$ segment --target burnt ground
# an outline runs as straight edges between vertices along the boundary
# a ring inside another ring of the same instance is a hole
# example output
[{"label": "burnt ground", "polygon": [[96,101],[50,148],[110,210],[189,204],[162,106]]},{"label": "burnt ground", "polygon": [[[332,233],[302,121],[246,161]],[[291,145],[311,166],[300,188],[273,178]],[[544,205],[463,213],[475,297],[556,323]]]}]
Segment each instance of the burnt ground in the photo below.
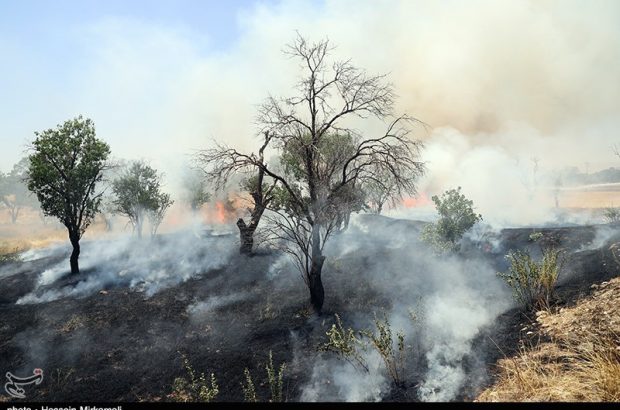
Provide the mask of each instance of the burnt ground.
[{"label": "burnt ground", "polygon": [[[335,241],[333,253],[324,269],[326,300],[323,315],[317,318],[308,308],[306,288],[302,280],[288,265],[282,265],[282,253],[262,249],[254,257],[231,256],[225,263],[163,288],[151,295],[140,284],[110,283],[88,294],[29,304],[16,304],[17,300],[36,289],[37,294],[54,289],[72,289],[88,278],[101,273],[101,267],[86,269],[78,276],[65,276],[48,285],[36,287],[40,273],[52,265],[66,261],[67,253],[62,251],[26,262],[0,265],[0,371],[28,375],[36,366],[45,370],[45,380],[40,386],[28,390],[28,400],[62,401],[105,400],[149,401],[170,400],[173,379],[187,375],[182,363],[182,353],[197,371],[216,374],[220,390],[217,401],[242,401],[243,368],[252,371],[259,396],[264,400],[269,397],[263,369],[270,350],[275,364],[287,362],[284,380],[284,397],[290,401],[300,400],[303,388],[310,380],[319,345],[333,322],[333,313],[339,313],[346,323],[367,323],[377,311],[390,311],[400,298],[392,293],[389,277],[379,275],[385,268],[400,269],[394,262],[405,249],[416,248],[420,254],[429,253],[416,242],[423,223],[368,216],[360,219],[365,227]],[[535,253],[538,246],[528,238],[533,231],[542,232],[545,240],[567,249],[567,259],[558,284],[558,305],[572,304],[579,297],[590,293],[590,285],[619,275],[619,265],[612,244],[620,240],[620,231],[614,227],[599,241],[601,226],[508,229],[465,241],[459,258],[466,260],[483,260],[497,270],[506,269],[504,255],[511,249],[530,249]],[[454,400],[471,400],[491,379],[487,371],[500,358],[515,352],[531,315],[519,307],[506,310],[479,331],[471,342],[472,350],[461,359],[468,377]],[[394,388],[383,393],[382,400],[408,401],[417,400],[416,390],[428,364],[421,350],[410,359],[406,389]],[[176,246],[172,235],[162,239],[170,246]],[[220,238],[234,248],[234,237]],[[421,279],[419,293],[425,293],[425,281]],[[107,246],[94,242],[83,246]],[[415,268],[403,263],[402,270]],[[356,246],[348,248],[354,237]],[[173,270],[176,261],[168,260]]]}]

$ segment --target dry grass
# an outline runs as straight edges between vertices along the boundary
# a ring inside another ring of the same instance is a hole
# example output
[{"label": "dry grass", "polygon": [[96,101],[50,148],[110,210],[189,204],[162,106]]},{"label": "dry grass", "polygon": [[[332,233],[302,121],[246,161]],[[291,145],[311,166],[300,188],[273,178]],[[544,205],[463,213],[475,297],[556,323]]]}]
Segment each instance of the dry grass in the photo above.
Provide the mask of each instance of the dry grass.
[{"label": "dry grass", "polygon": [[497,365],[498,371],[496,383],[481,393],[476,401],[620,401],[620,311],[617,300],[620,295],[620,277],[596,286],[594,295],[569,309],[562,309],[557,313],[542,311],[537,314],[540,336],[550,341],[528,345],[523,344],[517,356],[500,360]]},{"label": "dry grass", "polygon": [[604,191],[590,191],[580,190],[570,191],[562,191],[560,195],[560,205],[564,208],[605,208],[613,204],[620,204],[620,192],[612,190]]},{"label": "dry grass", "polygon": [[60,327],[59,331],[63,333],[70,333],[80,328],[84,327],[85,318],[81,316],[77,315],[73,315],[71,318]]},{"label": "dry grass", "polygon": [[479,396],[477,401],[572,401],[597,401],[620,401],[620,353],[615,342],[608,340],[586,349],[572,345],[561,346],[557,343],[544,343],[528,349],[524,347],[516,358],[502,359],[498,364],[500,374],[497,383]]}]

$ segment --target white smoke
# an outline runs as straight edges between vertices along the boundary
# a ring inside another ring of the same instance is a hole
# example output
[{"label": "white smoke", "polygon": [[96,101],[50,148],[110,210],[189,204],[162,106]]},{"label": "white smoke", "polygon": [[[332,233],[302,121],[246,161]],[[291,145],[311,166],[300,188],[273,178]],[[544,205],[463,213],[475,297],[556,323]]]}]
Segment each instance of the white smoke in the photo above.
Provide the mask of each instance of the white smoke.
[{"label": "white smoke", "polygon": [[[416,394],[422,401],[444,401],[453,399],[462,389],[470,371],[463,367],[468,356],[474,354],[471,343],[481,330],[493,323],[497,316],[512,306],[510,291],[498,276],[489,261],[476,259],[465,260],[451,256],[436,257],[418,241],[419,232],[408,226],[407,222],[378,217],[371,218],[359,216],[347,233],[334,237],[327,263],[335,263],[346,274],[359,269],[362,276],[354,280],[365,283],[390,299],[393,308],[386,313],[394,334],[401,330],[404,334],[409,356],[424,355],[426,362],[426,368],[407,369],[407,378],[415,377],[421,381]],[[389,387],[386,371],[379,360],[370,374],[355,369],[348,363],[319,357],[314,365],[311,380],[303,388],[302,400],[371,401],[382,400]],[[356,268],[346,265],[359,263],[360,256],[378,243],[390,253],[371,258],[368,264]],[[357,315],[355,329],[373,329],[372,317],[362,318]],[[370,349],[362,354],[372,363],[374,351]],[[326,266],[325,275],[336,275]],[[409,364],[421,365],[419,361],[410,361]],[[411,319],[411,312],[415,312],[415,319]],[[383,313],[376,311],[379,319]]]},{"label": "white smoke", "polygon": [[363,355],[368,367],[368,372],[362,371],[346,361],[339,361],[335,359],[320,359],[314,362],[310,382],[303,386],[300,400],[304,402],[323,402],[334,401],[357,402],[378,402],[382,400],[382,396],[389,390],[389,383],[382,370],[383,363],[382,359],[376,351],[370,351]]},{"label": "white smoke", "polygon": [[599,225],[601,226],[596,226],[595,235],[591,242],[583,244],[577,251],[587,251],[597,249],[604,245],[610,239],[618,233],[617,228],[607,225]]},{"label": "white smoke", "polygon": [[[528,205],[529,197],[521,186],[519,171],[526,171],[531,157],[539,157],[541,170],[591,162],[592,169],[618,164],[609,149],[617,141],[620,73],[620,27],[617,22],[619,3],[612,0],[586,4],[579,1],[503,1],[475,0],[471,2],[375,1],[344,0],[317,2],[299,1],[243,6],[236,22],[240,37],[228,48],[216,53],[205,52],[204,38],[187,27],[111,14],[71,27],[79,38],[75,51],[84,62],[62,85],[63,93],[39,106],[30,107],[28,122],[7,125],[14,135],[29,135],[81,112],[94,118],[100,136],[110,142],[115,155],[130,158],[137,151],[170,177],[172,190],[179,186],[184,162],[193,150],[207,147],[215,137],[243,150],[256,149],[254,120],[258,103],[269,94],[289,96],[299,73],[299,66],[280,52],[298,31],[312,40],[328,37],[335,46],[334,58],[347,59],[373,73],[388,73],[397,93],[397,112],[408,112],[436,129],[425,138],[429,146],[427,153],[436,190],[459,184],[476,199],[483,213],[500,221],[536,222],[544,219],[545,211]],[[24,101],[37,101],[38,78],[22,90]],[[12,62],[11,48],[3,55]],[[516,201],[504,207],[509,196]]]},{"label": "white smoke", "polygon": [[200,319],[202,316],[211,314],[218,309],[222,308],[243,300],[250,295],[246,292],[242,292],[238,293],[234,293],[226,295],[215,295],[210,297],[204,301],[193,303],[187,307],[187,313],[194,319]]},{"label": "white smoke", "polygon": [[108,287],[125,285],[132,289],[142,292],[148,297],[163,288],[169,287],[212,269],[223,266],[234,251],[232,238],[224,236],[208,236],[198,239],[193,231],[185,231],[152,240],[146,238],[142,240],[127,237],[116,240],[100,241],[84,241],[81,246],[80,267],[82,273],[78,282],[56,287],[55,283],[68,275],[68,263],[66,259],[40,273],[35,290],[17,300],[18,304],[49,302],[64,297],[86,296]]}]

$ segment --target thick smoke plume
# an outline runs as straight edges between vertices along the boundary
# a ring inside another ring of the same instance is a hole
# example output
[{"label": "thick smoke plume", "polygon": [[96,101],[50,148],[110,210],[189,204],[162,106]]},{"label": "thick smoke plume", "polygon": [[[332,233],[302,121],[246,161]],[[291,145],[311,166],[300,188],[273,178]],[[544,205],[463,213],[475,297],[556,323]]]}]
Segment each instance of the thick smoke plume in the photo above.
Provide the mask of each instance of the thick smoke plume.
[{"label": "thick smoke plume", "polygon": [[[4,152],[16,155],[1,161],[7,168],[16,159],[27,136],[81,112],[94,118],[100,136],[110,142],[116,156],[131,158],[136,151],[166,173],[172,190],[180,193],[183,166],[192,150],[206,148],[215,137],[243,150],[256,149],[254,121],[257,106],[268,94],[289,95],[299,73],[297,65],[281,53],[284,43],[294,37],[296,30],[312,39],[330,37],[336,58],[347,59],[373,73],[388,73],[399,96],[397,112],[405,111],[431,126],[426,136],[429,176],[422,187],[436,193],[460,184],[478,204],[482,213],[501,223],[538,223],[546,217],[551,195],[540,189],[531,202],[531,158],[538,157],[540,174],[569,165],[581,167],[588,161],[590,171],[618,164],[609,148],[617,141],[620,76],[620,5],[615,1],[597,1],[595,5],[580,1],[490,1],[456,2],[394,1],[366,2],[337,0],[324,2],[300,1],[248,6],[237,17],[239,36],[226,50],[209,53],[203,38],[182,27],[125,17],[108,16],[73,27],[78,37],[74,52],[85,57],[53,101],[29,107],[30,121],[7,127],[19,138]],[[28,102],[36,101],[41,79],[32,79],[20,94]]]}]

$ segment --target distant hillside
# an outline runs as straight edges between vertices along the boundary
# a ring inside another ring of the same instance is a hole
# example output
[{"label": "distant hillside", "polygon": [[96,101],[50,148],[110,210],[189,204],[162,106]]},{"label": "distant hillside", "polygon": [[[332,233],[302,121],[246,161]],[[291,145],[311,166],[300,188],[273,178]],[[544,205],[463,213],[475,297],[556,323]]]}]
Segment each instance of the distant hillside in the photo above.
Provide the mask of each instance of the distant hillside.
[{"label": "distant hillside", "polygon": [[570,167],[572,168],[567,168],[558,173],[554,179],[561,185],[566,186],[574,186],[594,184],[613,183],[620,183],[620,169],[613,167],[592,173],[584,173],[579,171],[577,167]]}]

